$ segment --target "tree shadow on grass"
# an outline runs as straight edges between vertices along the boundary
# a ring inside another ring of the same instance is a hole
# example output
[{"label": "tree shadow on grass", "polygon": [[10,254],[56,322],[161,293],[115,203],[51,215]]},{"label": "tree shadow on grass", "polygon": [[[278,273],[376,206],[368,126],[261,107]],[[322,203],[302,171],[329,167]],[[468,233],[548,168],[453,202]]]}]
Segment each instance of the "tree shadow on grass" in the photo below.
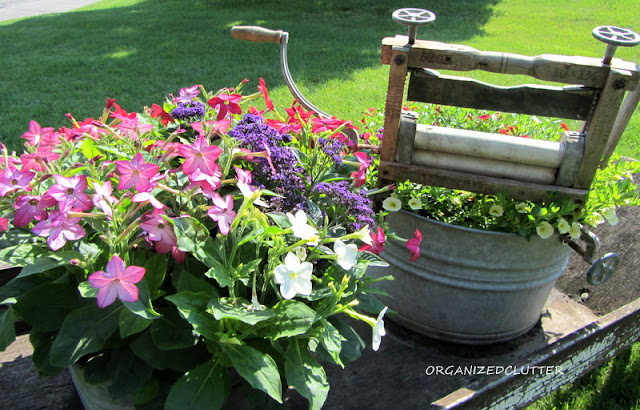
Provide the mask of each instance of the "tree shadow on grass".
[{"label": "tree shadow on grass", "polygon": [[[0,87],[5,95],[0,115],[0,141],[17,150],[22,143],[19,138],[33,118],[44,126],[60,126],[65,112],[71,112],[79,119],[100,114],[106,97],[115,97],[125,109],[136,110],[161,100],[169,93],[194,84],[202,84],[210,90],[233,86],[246,77],[255,85],[261,76],[271,88],[282,85],[277,44],[247,43],[230,37],[229,30],[234,25],[257,25],[289,32],[290,68],[297,82],[311,85],[348,77],[355,70],[379,65],[380,40],[406,31],[391,20],[391,12],[406,5],[390,0],[371,2],[363,0],[297,0],[284,2],[273,0],[147,0],[130,6],[36,17],[0,26]],[[419,37],[458,43],[482,33],[482,28],[492,14],[491,7],[498,0],[480,0],[459,2],[431,1],[428,7],[439,16],[434,25],[419,29]]]}]

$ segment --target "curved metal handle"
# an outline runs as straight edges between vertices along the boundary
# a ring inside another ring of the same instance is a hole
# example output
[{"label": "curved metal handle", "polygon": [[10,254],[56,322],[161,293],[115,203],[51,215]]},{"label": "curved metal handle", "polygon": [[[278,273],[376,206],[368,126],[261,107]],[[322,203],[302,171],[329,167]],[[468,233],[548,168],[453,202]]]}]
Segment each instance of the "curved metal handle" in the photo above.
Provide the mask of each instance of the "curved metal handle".
[{"label": "curved metal handle", "polygon": [[231,35],[235,38],[255,42],[273,42],[281,45],[285,33],[281,30],[272,30],[257,26],[233,26],[231,29]]},{"label": "curved metal handle", "polygon": [[587,273],[587,280],[589,284],[596,286],[608,281],[618,269],[622,260],[619,255],[615,253],[608,253],[601,258],[596,260]]}]

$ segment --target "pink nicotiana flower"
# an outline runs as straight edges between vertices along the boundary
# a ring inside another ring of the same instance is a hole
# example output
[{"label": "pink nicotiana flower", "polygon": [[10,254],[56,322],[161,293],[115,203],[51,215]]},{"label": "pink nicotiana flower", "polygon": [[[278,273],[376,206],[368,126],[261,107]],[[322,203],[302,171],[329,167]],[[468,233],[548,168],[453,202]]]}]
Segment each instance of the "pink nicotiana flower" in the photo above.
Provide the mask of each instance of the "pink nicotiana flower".
[{"label": "pink nicotiana flower", "polygon": [[139,135],[149,131],[154,128],[154,124],[144,124],[140,123],[137,117],[131,119],[123,118],[120,123],[118,123],[116,127],[124,133],[128,137],[133,140],[138,140]]},{"label": "pink nicotiana flower", "polygon": [[379,256],[384,250],[384,243],[386,239],[383,231],[379,226],[376,232],[371,232],[372,245],[367,244],[363,245],[359,250],[364,251],[368,251],[373,253]]},{"label": "pink nicotiana flower", "polygon": [[416,260],[420,257],[420,246],[422,239],[422,234],[417,228],[414,233],[413,237],[408,240],[405,245],[411,254],[411,258],[408,260],[412,262]]},{"label": "pink nicotiana flower", "polygon": [[0,232],[5,232],[8,228],[8,226],[9,222],[7,218],[0,218]]},{"label": "pink nicotiana flower", "polygon": [[221,186],[222,174],[221,167],[216,162],[216,169],[212,175],[205,174],[198,169],[192,173],[188,175],[190,181],[192,185],[199,187],[200,189],[205,195],[210,196]]},{"label": "pink nicotiana flower", "polygon": [[240,114],[242,110],[239,104],[243,97],[239,94],[220,94],[219,96],[212,98],[208,101],[208,105],[213,108],[218,110],[217,120],[220,120],[226,117],[228,113],[235,114]]},{"label": "pink nicotiana flower", "polygon": [[198,89],[199,85],[196,84],[191,87],[185,88],[180,89],[178,97],[174,98],[174,103],[187,103],[191,102],[194,98],[198,96],[200,92]]},{"label": "pink nicotiana flower", "polygon": [[47,237],[47,242],[51,250],[57,250],[63,247],[68,240],[78,240],[85,236],[85,230],[78,224],[82,218],[69,218],[62,212],[55,210],[50,214],[48,219],[40,221],[33,227],[32,231],[37,235],[43,237]]},{"label": "pink nicotiana flower", "polygon": [[29,126],[29,131],[25,132],[21,137],[24,138],[28,141],[31,146],[38,146],[41,142],[46,145],[50,143],[53,137],[54,132],[54,128],[49,127],[43,128],[35,121],[31,120]]},{"label": "pink nicotiana flower", "polygon": [[132,202],[141,203],[145,203],[147,202],[151,204],[154,209],[161,209],[168,207],[162,203],[158,200],[155,197],[151,192],[141,192],[133,195],[131,199]]},{"label": "pink nicotiana flower", "polygon": [[106,271],[98,271],[91,274],[88,278],[89,283],[94,287],[98,289],[97,298],[98,307],[103,308],[110,305],[115,301],[116,297],[124,302],[134,302],[138,300],[139,292],[135,284],[141,281],[146,273],[145,268],[138,266],[126,266],[123,260],[118,255],[113,255],[107,264]]},{"label": "pink nicotiana flower", "polygon": [[367,153],[361,152],[357,152],[354,154],[356,158],[360,164],[358,171],[353,172],[350,176],[354,179],[355,183],[355,187],[360,187],[365,183],[366,179],[366,174],[368,169],[370,165],[370,160],[368,157]]},{"label": "pink nicotiana flower", "polygon": [[140,228],[144,231],[147,232],[149,240],[153,241],[155,248],[158,253],[168,253],[177,243],[177,238],[173,228],[173,225],[163,217],[164,212],[156,210],[154,210],[150,216],[145,221],[140,224]]},{"label": "pink nicotiana flower", "polygon": [[48,215],[47,207],[48,208],[55,206],[57,202],[54,198],[47,194],[41,196],[24,195],[19,197],[14,204],[16,210],[14,218],[14,226],[19,227],[26,226],[34,219],[38,221],[47,219]]},{"label": "pink nicotiana flower", "polygon": [[205,174],[212,175],[219,170],[216,162],[222,151],[220,147],[213,145],[209,145],[205,137],[199,136],[192,145],[186,144],[181,145],[179,149],[180,155],[184,156],[184,161],[182,165],[182,169],[185,174],[190,174],[198,169]]},{"label": "pink nicotiana flower", "polygon": [[70,209],[74,209],[84,211],[92,209],[93,205],[88,195],[84,192],[88,186],[87,180],[85,175],[79,175],[67,178],[59,175],[55,175],[56,184],[50,187],[47,193],[57,201],[60,203],[65,203],[69,205]]},{"label": "pink nicotiana flower", "polygon": [[9,193],[17,191],[21,189],[28,192],[31,191],[30,183],[36,175],[34,172],[19,170],[12,166],[8,166],[0,175],[0,197],[3,197]]},{"label": "pink nicotiana flower", "polygon": [[115,162],[116,166],[116,171],[120,176],[120,180],[118,184],[118,190],[124,190],[132,188],[139,192],[148,192],[152,187],[152,179],[158,175],[159,166],[151,163],[145,162],[141,153],[137,153],[131,161],[121,160]]},{"label": "pink nicotiana flower", "polygon": [[218,223],[219,230],[223,235],[227,235],[229,232],[231,223],[233,222],[236,216],[236,213],[233,209],[234,203],[232,195],[226,195],[223,199],[219,194],[215,193],[211,197],[213,205],[207,212],[210,218]]},{"label": "pink nicotiana flower", "polygon": [[43,150],[39,150],[33,153],[28,153],[21,155],[20,159],[22,163],[22,170],[24,171],[33,170],[38,172],[42,172],[46,171],[46,164],[59,158],[59,154],[49,151]]},{"label": "pink nicotiana flower", "polygon": [[228,130],[231,125],[231,120],[227,119],[223,119],[219,121],[209,121],[201,122],[203,121],[193,122],[189,125],[196,131],[197,131],[199,136],[204,137],[211,135],[222,135]]},{"label": "pink nicotiana flower", "polygon": [[95,180],[93,183],[93,187],[96,193],[92,196],[92,200],[93,204],[103,211],[108,217],[112,217],[112,208],[113,204],[117,202],[117,198],[111,194],[113,190],[111,181],[107,181],[101,184]]}]

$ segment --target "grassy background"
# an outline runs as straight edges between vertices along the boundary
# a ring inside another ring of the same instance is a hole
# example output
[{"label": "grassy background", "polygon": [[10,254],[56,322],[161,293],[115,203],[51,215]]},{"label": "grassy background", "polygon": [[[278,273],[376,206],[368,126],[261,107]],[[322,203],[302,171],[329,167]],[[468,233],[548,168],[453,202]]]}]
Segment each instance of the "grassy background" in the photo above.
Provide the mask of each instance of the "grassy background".
[{"label": "grassy background", "polygon": [[[230,38],[229,29],[234,25],[258,25],[290,32],[289,59],[292,74],[302,92],[318,107],[341,118],[358,121],[367,107],[383,107],[388,69],[379,62],[380,41],[384,37],[406,32],[389,18],[393,10],[403,7],[426,7],[437,14],[437,22],[420,30],[417,37],[467,45],[480,49],[536,55],[544,53],[595,56],[603,55],[605,46],[591,37],[591,28],[601,25],[617,25],[640,31],[640,3],[636,0],[473,0],[461,2],[446,1],[350,0],[105,0],[75,12],[42,16],[0,23],[0,87],[3,97],[0,107],[0,142],[18,151],[23,143],[20,137],[33,118],[43,126],[57,127],[68,124],[63,114],[70,112],[79,119],[100,114],[107,96],[118,99],[123,108],[133,111],[163,100],[167,94],[194,84],[201,84],[212,90],[235,85],[247,77],[255,87],[260,77],[264,77],[277,104],[288,105],[292,101],[279,70],[278,45],[249,43]],[[537,409],[589,409],[640,408],[640,344],[579,381],[536,404]],[[636,111],[617,151],[621,154],[640,158],[640,110]],[[619,48],[616,56],[640,63],[640,48]],[[511,84],[514,78],[482,73],[476,78],[501,84]],[[530,79],[517,78],[518,82],[534,82]]]}]

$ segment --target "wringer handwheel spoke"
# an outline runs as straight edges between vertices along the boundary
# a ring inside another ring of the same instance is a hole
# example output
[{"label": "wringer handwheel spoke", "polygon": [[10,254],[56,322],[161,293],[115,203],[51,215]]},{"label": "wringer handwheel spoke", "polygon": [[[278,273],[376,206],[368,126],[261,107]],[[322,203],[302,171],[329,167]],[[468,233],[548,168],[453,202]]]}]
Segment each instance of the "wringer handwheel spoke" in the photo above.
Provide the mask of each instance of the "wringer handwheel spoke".
[{"label": "wringer handwheel spoke", "polygon": [[419,26],[431,24],[436,18],[435,14],[427,10],[415,8],[402,8],[404,9],[399,9],[393,12],[392,19],[397,23],[408,26],[408,30],[409,44],[414,44],[417,32],[417,27]]},{"label": "wringer handwheel spoke", "polygon": [[599,285],[607,281],[617,270],[621,262],[620,256],[615,253],[608,253],[601,258],[595,261],[587,273],[587,280],[590,285]]},{"label": "wringer handwheel spoke", "polygon": [[607,44],[608,45],[603,60],[603,64],[609,64],[618,46],[629,47],[640,44],[640,35],[630,29],[612,26],[599,26],[593,29],[592,34],[595,38]]}]

